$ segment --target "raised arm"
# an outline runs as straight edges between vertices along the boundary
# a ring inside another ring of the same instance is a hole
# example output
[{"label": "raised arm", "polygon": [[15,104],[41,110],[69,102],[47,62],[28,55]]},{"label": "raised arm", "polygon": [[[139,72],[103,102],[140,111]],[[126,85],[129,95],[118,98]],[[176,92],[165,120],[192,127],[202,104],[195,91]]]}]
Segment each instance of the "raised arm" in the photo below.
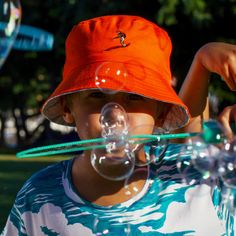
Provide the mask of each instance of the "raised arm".
[{"label": "raised arm", "polygon": [[188,107],[191,114],[193,118],[188,126],[181,130],[184,132],[193,132],[200,131],[200,124],[201,116],[204,115],[206,119],[208,116],[208,109],[207,105],[208,89],[210,74],[213,72],[219,74],[224,80],[227,84],[231,90],[236,90],[236,45],[218,42],[213,42],[203,45],[197,52],[195,56],[189,71],[179,93],[180,97]]}]

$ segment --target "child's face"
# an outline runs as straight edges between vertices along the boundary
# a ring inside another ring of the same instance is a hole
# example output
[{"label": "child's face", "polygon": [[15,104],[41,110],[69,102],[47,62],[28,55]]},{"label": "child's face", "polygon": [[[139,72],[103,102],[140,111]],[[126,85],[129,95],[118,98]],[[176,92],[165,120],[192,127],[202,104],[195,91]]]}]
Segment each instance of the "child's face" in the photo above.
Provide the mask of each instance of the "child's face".
[{"label": "child's face", "polygon": [[160,111],[159,103],[157,101],[142,97],[138,95],[125,93],[120,92],[112,95],[103,93],[98,90],[88,90],[82,92],[69,95],[67,102],[63,101],[64,111],[64,118],[67,123],[75,123],[79,137],[83,140],[101,137],[101,126],[99,120],[103,106],[110,102],[115,102],[122,106],[125,110],[128,116],[129,130],[131,134],[135,134],[137,129],[140,134],[151,134],[155,125],[155,121]]}]

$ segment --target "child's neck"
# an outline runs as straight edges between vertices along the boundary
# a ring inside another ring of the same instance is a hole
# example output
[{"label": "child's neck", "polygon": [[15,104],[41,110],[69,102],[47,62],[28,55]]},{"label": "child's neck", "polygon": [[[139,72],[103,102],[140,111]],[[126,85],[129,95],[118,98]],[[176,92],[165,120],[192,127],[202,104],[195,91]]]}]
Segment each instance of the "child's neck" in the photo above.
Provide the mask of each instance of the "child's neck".
[{"label": "child's neck", "polygon": [[108,206],[118,204],[126,201],[130,199],[139,193],[143,188],[145,184],[147,177],[147,172],[139,175],[134,178],[126,185],[124,181],[116,181],[108,180],[100,176],[93,168],[90,162],[90,158],[86,155],[79,157],[75,159],[72,167],[72,180],[74,185],[76,189],[79,193],[81,197],[95,204],[102,206]]}]

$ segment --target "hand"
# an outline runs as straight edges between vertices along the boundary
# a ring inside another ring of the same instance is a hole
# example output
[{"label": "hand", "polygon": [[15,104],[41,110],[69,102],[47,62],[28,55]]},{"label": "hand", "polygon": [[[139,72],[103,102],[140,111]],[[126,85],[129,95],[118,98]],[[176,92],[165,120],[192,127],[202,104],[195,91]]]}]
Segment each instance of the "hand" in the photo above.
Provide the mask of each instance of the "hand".
[{"label": "hand", "polygon": [[234,136],[234,134],[229,124],[233,122],[236,123],[236,104],[234,105],[225,107],[218,117],[218,121],[222,124],[225,134],[226,135],[228,139],[232,140]]},{"label": "hand", "polygon": [[206,44],[198,50],[197,54],[196,55],[201,63],[203,67],[205,67],[209,72],[213,72],[219,74],[225,81],[228,86],[231,90],[236,90],[236,45],[226,43],[218,42],[213,42]]}]

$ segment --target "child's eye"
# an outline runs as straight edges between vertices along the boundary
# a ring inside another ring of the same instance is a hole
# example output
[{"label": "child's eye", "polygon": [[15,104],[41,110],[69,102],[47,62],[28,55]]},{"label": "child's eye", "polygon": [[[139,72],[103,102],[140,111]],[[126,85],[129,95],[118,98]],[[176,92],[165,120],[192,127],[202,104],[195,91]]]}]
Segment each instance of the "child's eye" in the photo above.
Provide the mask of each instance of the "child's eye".
[{"label": "child's eye", "polygon": [[140,101],[140,100],[144,100],[145,99],[141,96],[136,94],[129,94],[128,96],[129,100]]},{"label": "child's eye", "polygon": [[105,94],[101,92],[91,92],[89,95],[89,97],[94,98],[103,98],[101,99],[105,98]]}]

